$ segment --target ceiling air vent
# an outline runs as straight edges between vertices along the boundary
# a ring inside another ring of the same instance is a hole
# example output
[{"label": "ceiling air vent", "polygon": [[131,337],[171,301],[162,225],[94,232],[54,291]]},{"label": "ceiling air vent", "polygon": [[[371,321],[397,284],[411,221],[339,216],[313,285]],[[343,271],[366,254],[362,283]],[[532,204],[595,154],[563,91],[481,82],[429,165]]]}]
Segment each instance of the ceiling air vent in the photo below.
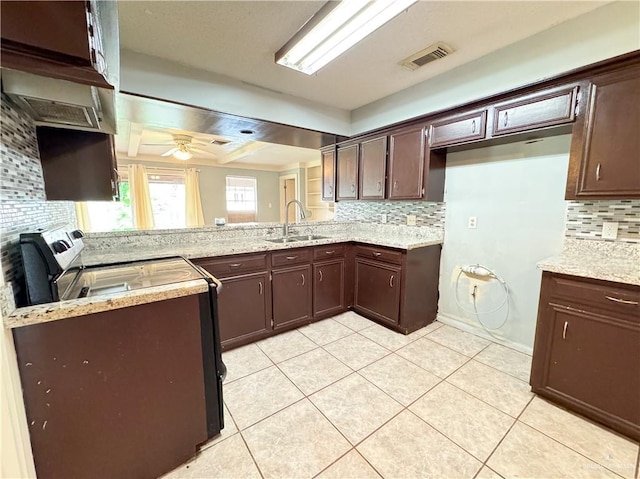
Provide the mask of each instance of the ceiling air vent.
[{"label": "ceiling air vent", "polygon": [[431,62],[444,57],[453,52],[453,50],[447,45],[441,42],[433,44],[426,48],[414,54],[400,62],[400,65],[412,70],[415,70]]}]

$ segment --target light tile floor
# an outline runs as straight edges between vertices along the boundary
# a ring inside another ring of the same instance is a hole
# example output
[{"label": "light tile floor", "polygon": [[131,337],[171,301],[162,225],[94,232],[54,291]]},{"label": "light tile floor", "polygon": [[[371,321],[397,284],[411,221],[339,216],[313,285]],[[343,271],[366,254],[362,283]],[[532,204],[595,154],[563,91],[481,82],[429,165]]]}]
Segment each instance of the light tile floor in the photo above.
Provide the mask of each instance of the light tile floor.
[{"label": "light tile floor", "polygon": [[390,478],[582,478],[617,477],[638,478],[639,445],[532,395],[528,383],[531,358],[525,354],[437,322],[405,337],[353,313],[348,313],[225,353],[223,358],[229,370],[224,388],[226,429],[204,446],[195,459],[169,473],[164,479],[191,478],[339,478],[343,479]]}]

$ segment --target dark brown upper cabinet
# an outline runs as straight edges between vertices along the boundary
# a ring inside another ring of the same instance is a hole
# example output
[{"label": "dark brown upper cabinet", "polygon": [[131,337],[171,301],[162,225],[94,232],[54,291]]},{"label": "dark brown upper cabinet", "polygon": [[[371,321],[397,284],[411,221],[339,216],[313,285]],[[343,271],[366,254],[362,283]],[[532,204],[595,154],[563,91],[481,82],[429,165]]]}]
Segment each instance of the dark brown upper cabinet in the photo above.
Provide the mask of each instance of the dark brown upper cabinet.
[{"label": "dark brown upper cabinet", "polygon": [[336,153],[335,146],[333,146],[329,149],[321,150],[321,159],[322,183],[321,187],[322,199],[324,201],[332,202],[335,201],[336,161]]},{"label": "dark brown upper cabinet", "polygon": [[584,113],[579,115],[573,131],[566,199],[585,198],[640,198],[640,66],[636,64],[627,68],[593,77],[581,95],[584,100]]},{"label": "dark brown upper cabinet", "polygon": [[482,110],[469,113],[465,113],[445,118],[432,122],[429,126],[429,145],[432,149],[455,145],[457,144],[484,139],[486,135],[486,126],[487,110]]},{"label": "dark brown upper cabinet", "polygon": [[387,136],[367,140],[360,143],[359,174],[359,199],[384,199],[386,191],[386,171],[387,149]]},{"label": "dark brown upper cabinet", "polygon": [[358,157],[359,145],[356,144],[338,148],[336,159],[336,168],[337,172],[336,179],[336,200],[354,200],[358,198]]},{"label": "dark brown upper cabinet", "polygon": [[37,127],[37,137],[47,200],[98,201],[111,201],[118,198],[118,184],[117,167],[113,135],[101,133],[45,127]]},{"label": "dark brown upper cabinet", "polygon": [[117,2],[97,2],[80,0],[64,1],[50,1],[2,1],[2,11],[0,32],[1,40],[2,67],[65,80],[106,88],[113,88],[119,71],[119,57],[117,7]]},{"label": "dark brown upper cabinet", "polygon": [[421,199],[424,194],[425,140],[425,127],[413,127],[390,134],[389,157],[388,186],[388,199]]},{"label": "dark brown upper cabinet", "polygon": [[563,86],[517,98],[491,107],[492,128],[491,135],[496,136],[503,135],[572,122],[575,118],[576,105],[578,90],[578,86]]}]

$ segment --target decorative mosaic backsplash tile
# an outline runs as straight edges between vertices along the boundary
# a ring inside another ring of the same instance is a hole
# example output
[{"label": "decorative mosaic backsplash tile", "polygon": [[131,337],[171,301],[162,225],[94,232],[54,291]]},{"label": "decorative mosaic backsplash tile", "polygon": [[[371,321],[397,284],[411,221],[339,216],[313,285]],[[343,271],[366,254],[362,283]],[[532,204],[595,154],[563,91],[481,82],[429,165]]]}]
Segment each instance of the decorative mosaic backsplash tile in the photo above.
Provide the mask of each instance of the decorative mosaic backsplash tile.
[{"label": "decorative mosaic backsplash tile", "polygon": [[568,201],[566,228],[565,236],[569,238],[590,239],[602,240],[601,234],[604,221],[619,223],[617,241],[630,242],[640,242],[640,200],[595,200],[591,201]]},{"label": "decorative mosaic backsplash tile", "polygon": [[433,203],[421,201],[391,201],[383,202],[346,201],[335,203],[335,220],[349,220],[363,222],[381,223],[381,214],[387,214],[387,222],[391,224],[406,225],[406,215],[416,215],[416,226],[431,226],[444,228],[445,210],[445,203]]},{"label": "decorative mosaic backsplash tile", "polygon": [[[41,164],[39,158],[34,124],[29,117],[22,113],[10,102],[6,96],[2,94],[0,124],[0,259],[4,280],[9,286],[13,286],[14,294],[19,296],[21,292],[20,284],[22,276],[21,259],[18,246],[19,234],[41,228],[47,228],[60,223],[76,224],[74,202],[53,202],[45,201],[45,195]],[[6,301],[0,301],[0,307],[6,310]]]}]

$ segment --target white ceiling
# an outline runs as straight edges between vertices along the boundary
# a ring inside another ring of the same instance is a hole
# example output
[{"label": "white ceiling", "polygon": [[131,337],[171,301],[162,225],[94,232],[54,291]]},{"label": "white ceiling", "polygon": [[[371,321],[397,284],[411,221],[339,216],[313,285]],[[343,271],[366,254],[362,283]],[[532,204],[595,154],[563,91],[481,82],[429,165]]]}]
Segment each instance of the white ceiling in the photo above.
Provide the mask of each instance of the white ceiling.
[{"label": "white ceiling", "polygon": [[[311,77],[275,64],[274,53],[323,5],[323,1],[119,1],[120,38],[121,47],[224,75],[255,85],[345,109],[352,110],[483,56],[603,5],[610,1],[583,1],[579,2],[555,1],[420,1]],[[456,51],[452,54],[414,72],[397,65],[399,61],[437,41],[444,41]]]}]

